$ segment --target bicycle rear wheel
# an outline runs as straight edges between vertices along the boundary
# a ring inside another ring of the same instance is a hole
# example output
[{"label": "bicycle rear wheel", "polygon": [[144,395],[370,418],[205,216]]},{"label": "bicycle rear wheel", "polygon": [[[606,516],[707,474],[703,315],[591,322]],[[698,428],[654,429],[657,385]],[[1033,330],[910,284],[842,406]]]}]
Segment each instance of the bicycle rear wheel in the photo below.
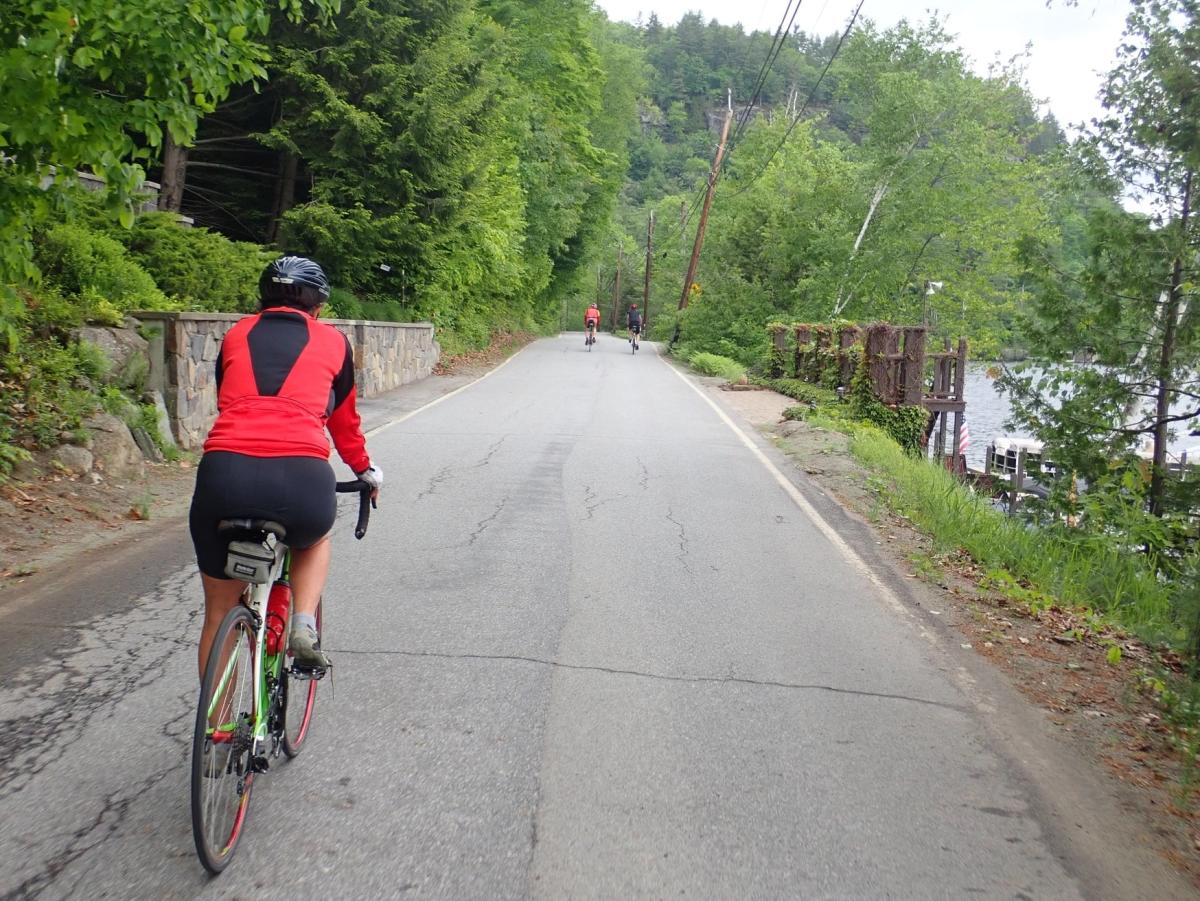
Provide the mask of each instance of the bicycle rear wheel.
[{"label": "bicycle rear wheel", "polygon": [[191,807],[193,834],[197,852],[204,867],[214,875],[222,871],[231,860],[246,819],[254,776],[252,765],[254,728],[259,719],[259,700],[255,691],[255,673],[258,666],[254,620],[249,609],[238,603],[227,615],[219,628],[209,655],[198,703],[192,750]]},{"label": "bicycle rear wheel", "polygon": [[[290,673],[290,664],[285,664],[282,675],[285,680],[284,711],[284,730],[282,738],[282,749],[289,759],[297,757],[310,729],[315,702],[318,680],[310,678],[300,678]],[[315,615],[318,638],[322,636],[322,608],[323,602],[319,602]]]}]

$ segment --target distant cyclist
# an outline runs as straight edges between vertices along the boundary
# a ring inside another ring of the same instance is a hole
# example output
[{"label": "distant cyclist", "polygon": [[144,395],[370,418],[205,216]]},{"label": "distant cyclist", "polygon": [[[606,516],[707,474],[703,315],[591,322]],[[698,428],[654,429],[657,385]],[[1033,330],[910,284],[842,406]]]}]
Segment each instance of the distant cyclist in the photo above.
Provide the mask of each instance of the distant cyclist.
[{"label": "distant cyclist", "polygon": [[593,302],[588,308],[584,315],[586,335],[585,344],[590,345],[595,342],[595,336],[601,314],[596,304]]},{"label": "distant cyclist", "polygon": [[637,304],[632,303],[627,313],[627,324],[629,336],[629,342],[632,344],[637,344],[642,328],[642,316]]},{"label": "distant cyclist", "polygon": [[190,513],[190,529],[202,576],[206,607],[198,654],[202,672],[219,623],[242,595],[243,583],[229,578],[224,571],[227,549],[217,531],[220,520],[241,517],[270,519],[284,525],[292,552],[291,579],[295,605],[288,647],[298,665],[321,670],[330,663],[318,644],[315,615],[332,558],[329,534],[336,515],[335,476],[329,462],[328,430],[343,461],[378,494],[383,473],[369,460],[357,410],[353,356],[348,339],[331,326],[317,321],[321,306],[330,296],[330,286],[319,264],[301,257],[284,256],[267,265],[259,281],[261,312],[237,321],[224,338],[216,362],[218,416],[205,442]]}]

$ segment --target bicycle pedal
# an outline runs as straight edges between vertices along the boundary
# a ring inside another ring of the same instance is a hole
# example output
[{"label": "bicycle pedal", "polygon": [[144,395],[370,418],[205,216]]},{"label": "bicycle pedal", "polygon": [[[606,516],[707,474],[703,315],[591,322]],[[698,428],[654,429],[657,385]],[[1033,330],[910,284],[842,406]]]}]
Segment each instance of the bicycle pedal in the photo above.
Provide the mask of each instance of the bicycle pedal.
[{"label": "bicycle pedal", "polygon": [[329,671],[331,667],[304,667],[293,664],[289,672],[292,677],[299,680],[321,680]]},{"label": "bicycle pedal", "polygon": [[263,773],[269,770],[269,760],[264,756],[256,756],[251,756],[250,765],[250,770],[254,773]]}]

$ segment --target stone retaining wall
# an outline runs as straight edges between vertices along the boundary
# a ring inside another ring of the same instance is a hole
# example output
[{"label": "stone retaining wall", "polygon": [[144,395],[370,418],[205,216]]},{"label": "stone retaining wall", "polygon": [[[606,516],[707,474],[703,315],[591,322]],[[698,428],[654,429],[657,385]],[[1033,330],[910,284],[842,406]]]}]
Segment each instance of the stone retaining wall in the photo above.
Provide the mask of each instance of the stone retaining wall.
[{"label": "stone retaining wall", "polygon": [[[216,414],[215,362],[222,338],[235,322],[244,317],[239,314],[146,312],[135,314],[149,343],[150,372],[149,387],[163,393],[175,438],[183,449],[199,449]],[[348,337],[354,352],[357,390],[360,397],[369,397],[430,375],[441,354],[430,323],[400,323],[324,319]]]}]

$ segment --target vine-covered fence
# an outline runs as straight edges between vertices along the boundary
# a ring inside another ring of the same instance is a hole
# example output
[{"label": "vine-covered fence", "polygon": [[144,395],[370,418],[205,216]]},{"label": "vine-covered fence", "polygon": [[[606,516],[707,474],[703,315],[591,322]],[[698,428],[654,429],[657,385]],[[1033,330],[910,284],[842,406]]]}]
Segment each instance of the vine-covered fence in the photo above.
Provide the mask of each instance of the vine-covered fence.
[{"label": "vine-covered fence", "polygon": [[965,415],[964,386],[968,346],[965,338],[960,338],[955,349],[946,338],[941,351],[927,351],[928,330],[922,326],[898,326],[882,322],[863,326],[852,324],[804,324],[786,325],[778,323],[769,326],[772,344],[769,373],[772,378],[792,377],[845,394],[856,391],[870,394],[871,399],[889,410],[916,406],[926,411],[923,448],[933,439],[933,452],[938,459],[946,458],[955,472],[964,467],[959,440]]}]

